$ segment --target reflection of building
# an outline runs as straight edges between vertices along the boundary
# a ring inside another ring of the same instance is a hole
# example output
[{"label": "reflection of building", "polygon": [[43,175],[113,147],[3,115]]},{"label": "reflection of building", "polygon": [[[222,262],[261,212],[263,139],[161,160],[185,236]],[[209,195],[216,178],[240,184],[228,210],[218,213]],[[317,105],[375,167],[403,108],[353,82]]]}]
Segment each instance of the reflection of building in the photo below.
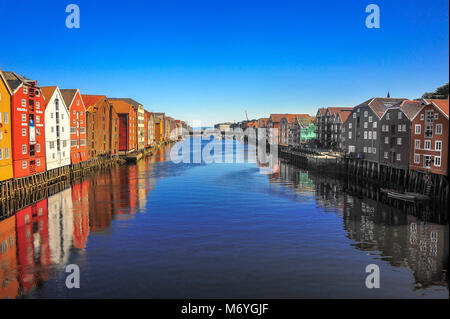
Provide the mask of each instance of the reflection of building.
[{"label": "reflection of building", "polygon": [[46,266],[50,266],[50,260],[51,256],[47,207],[47,199],[46,199],[16,212],[15,216],[16,220],[17,246],[17,255],[19,266],[19,279],[24,292],[30,291],[36,286],[48,279]]},{"label": "reflection of building", "polygon": [[435,285],[439,285],[448,286],[445,276],[446,270],[448,266],[448,225],[441,225],[419,221],[416,217],[409,215],[408,218],[407,239],[408,255],[407,257],[409,266],[414,272],[414,276],[417,283],[424,287]]},{"label": "reflection of building", "polygon": [[67,262],[73,242],[74,227],[72,203],[72,191],[70,187],[61,192],[48,197],[48,204],[49,236],[51,256],[51,260],[52,264],[64,264]]},{"label": "reflection of building", "polygon": [[72,186],[72,193],[74,232],[73,237],[74,241],[74,247],[81,249],[86,247],[87,239],[89,232],[89,181],[85,180],[76,184]]},{"label": "reflection of building", "polygon": [[16,252],[16,218],[13,216],[7,219],[0,221],[0,299],[11,299],[16,297],[18,292],[19,286],[17,279],[16,269],[17,265]]},{"label": "reflection of building", "polygon": [[366,251],[380,251],[384,259],[394,266],[407,267],[406,258],[407,253],[406,244],[407,231],[406,228],[407,221],[406,216],[397,209],[367,198],[362,199],[351,196],[345,196],[344,211],[344,228],[347,232],[349,238],[357,242],[356,248]]}]

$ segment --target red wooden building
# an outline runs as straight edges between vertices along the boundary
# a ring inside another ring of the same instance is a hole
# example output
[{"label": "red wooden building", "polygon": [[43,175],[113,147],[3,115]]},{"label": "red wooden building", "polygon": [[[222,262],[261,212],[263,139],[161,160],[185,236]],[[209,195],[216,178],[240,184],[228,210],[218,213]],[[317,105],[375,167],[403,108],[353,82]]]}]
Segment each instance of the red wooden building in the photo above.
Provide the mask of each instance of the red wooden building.
[{"label": "red wooden building", "polygon": [[428,173],[447,175],[447,164],[449,132],[449,99],[425,99],[421,101],[422,108],[415,116],[412,121],[411,132],[411,144],[410,169]]},{"label": "red wooden building", "polygon": [[86,118],[86,109],[80,93],[78,89],[62,89],[61,92],[62,96],[70,114],[70,143],[71,163],[76,164],[88,160]]},{"label": "red wooden building", "polygon": [[44,117],[45,105],[44,97],[40,88],[35,80],[30,80],[13,72],[4,72],[4,75],[12,91],[11,105],[12,151],[14,178],[19,178],[29,176],[46,171],[45,152],[45,121]]}]

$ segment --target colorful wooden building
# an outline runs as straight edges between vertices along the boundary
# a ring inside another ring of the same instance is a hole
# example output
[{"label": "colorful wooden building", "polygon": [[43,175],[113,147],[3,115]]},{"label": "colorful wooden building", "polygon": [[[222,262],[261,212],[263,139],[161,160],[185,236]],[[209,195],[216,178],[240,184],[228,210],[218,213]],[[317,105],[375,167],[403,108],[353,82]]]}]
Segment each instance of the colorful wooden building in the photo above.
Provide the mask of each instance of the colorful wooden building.
[{"label": "colorful wooden building", "polygon": [[30,80],[13,72],[4,72],[3,74],[12,92],[11,103],[12,152],[14,178],[20,178],[29,176],[46,171],[45,136],[45,102],[44,97],[40,88],[35,80]]},{"label": "colorful wooden building", "polygon": [[12,216],[8,218],[0,221],[0,293],[0,299],[14,299],[17,295],[19,291],[19,286],[17,268],[17,262],[16,231],[16,216]]},{"label": "colorful wooden building", "polygon": [[126,153],[135,151],[137,148],[137,128],[136,130],[137,112],[133,105],[123,100],[115,99],[110,99],[110,102],[113,108],[118,115],[119,121],[119,141],[118,145],[120,153]]},{"label": "colorful wooden building", "polygon": [[9,180],[13,178],[13,162],[11,153],[12,147],[11,113],[11,99],[12,93],[6,80],[1,70],[0,71],[0,183],[4,181]]},{"label": "colorful wooden building", "polygon": [[65,103],[61,93],[57,86],[53,86],[49,87],[41,87],[45,100],[45,143],[46,165],[47,170],[57,169],[71,164],[70,157],[70,118],[69,111]]},{"label": "colorful wooden building", "polygon": [[84,105],[86,109],[86,122],[88,159],[95,159],[99,157],[112,156],[118,156],[119,148],[119,120],[118,115],[106,96],[102,95],[84,95],[83,93],[82,97]]},{"label": "colorful wooden building", "polygon": [[65,89],[60,90],[70,115],[70,158],[72,164],[77,164],[81,162],[87,161],[88,157],[86,119],[86,109],[80,93],[78,89]]},{"label": "colorful wooden building", "polygon": [[165,113],[153,113],[154,117],[154,136],[155,142],[160,142],[164,140],[165,130]]},{"label": "colorful wooden building", "polygon": [[411,132],[411,142],[410,169],[426,173],[431,173],[445,175],[447,174],[449,129],[449,100],[437,99],[424,99],[420,101],[421,107],[420,111],[415,115],[412,121]]}]

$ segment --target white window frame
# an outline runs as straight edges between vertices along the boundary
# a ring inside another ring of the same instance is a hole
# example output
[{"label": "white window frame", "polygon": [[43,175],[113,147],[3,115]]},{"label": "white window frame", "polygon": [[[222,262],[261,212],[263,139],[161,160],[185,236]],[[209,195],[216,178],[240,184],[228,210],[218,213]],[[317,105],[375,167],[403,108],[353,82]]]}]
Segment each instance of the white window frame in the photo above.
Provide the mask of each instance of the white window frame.
[{"label": "white window frame", "polygon": [[[441,156],[434,156],[434,166],[437,167],[441,167]],[[437,159],[439,163],[438,165],[437,163]]]},{"label": "white window frame", "polygon": [[416,164],[420,164],[420,154],[414,154],[414,163]]},{"label": "white window frame", "polygon": [[[436,140],[435,143],[435,150],[437,150],[441,151],[442,149],[442,141],[440,140]],[[438,147],[439,144],[439,149]]]},{"label": "white window frame", "polygon": [[415,131],[414,129],[415,135],[420,135],[421,133],[421,124],[415,124]]}]

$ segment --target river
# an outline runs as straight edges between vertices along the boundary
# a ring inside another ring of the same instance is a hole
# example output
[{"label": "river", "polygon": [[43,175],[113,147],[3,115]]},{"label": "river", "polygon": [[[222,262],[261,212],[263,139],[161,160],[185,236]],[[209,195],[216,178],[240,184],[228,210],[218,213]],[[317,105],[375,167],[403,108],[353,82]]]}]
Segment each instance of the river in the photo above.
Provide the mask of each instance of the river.
[{"label": "river", "polygon": [[[349,194],[343,182],[302,169],[280,160],[273,174],[263,174],[255,163],[203,164],[176,164],[171,161],[168,148],[133,165],[122,166],[98,173],[0,220],[0,298],[448,298],[448,222],[440,222],[411,214],[368,198]],[[65,267],[70,264],[78,265],[80,272],[80,288],[67,289]],[[368,289],[366,285],[366,266],[376,264],[380,271],[380,288]]]}]

